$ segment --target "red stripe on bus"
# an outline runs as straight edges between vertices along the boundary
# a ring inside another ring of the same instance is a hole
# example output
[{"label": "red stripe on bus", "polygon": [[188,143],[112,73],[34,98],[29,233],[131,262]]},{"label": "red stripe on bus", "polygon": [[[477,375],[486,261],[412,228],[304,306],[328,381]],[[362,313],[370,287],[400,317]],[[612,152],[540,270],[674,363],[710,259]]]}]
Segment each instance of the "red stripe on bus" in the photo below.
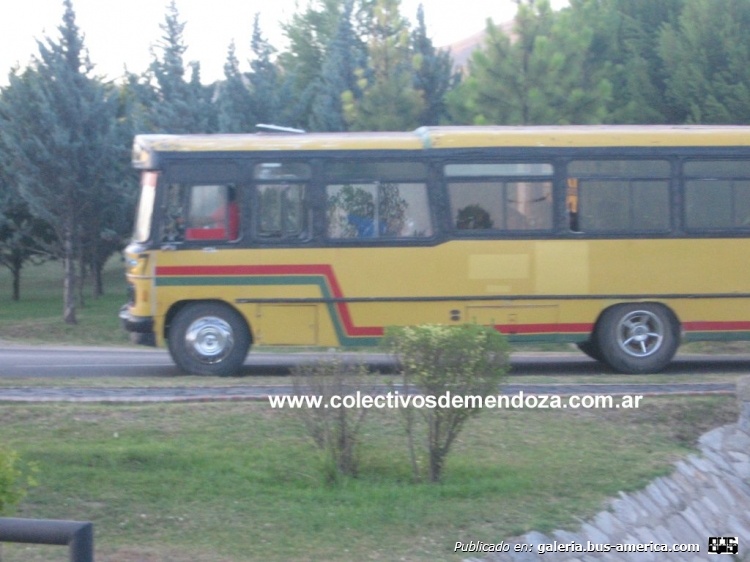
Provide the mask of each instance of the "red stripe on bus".
[{"label": "red stripe on bus", "polygon": [[[156,276],[194,276],[271,275],[319,275],[325,278],[334,298],[341,299],[345,298],[330,264],[287,264],[285,265],[234,265],[212,266],[160,266],[156,268]],[[567,324],[545,323],[543,324],[518,324],[494,325],[500,333],[511,334],[558,333],[589,333],[593,331],[593,323],[571,323]],[[694,321],[682,323],[684,331],[750,331],[750,321]],[[382,327],[368,326],[359,327],[354,325],[346,302],[337,302],[336,306],[347,333],[353,336],[381,337],[385,331]]]},{"label": "red stripe on bus", "polygon": [[684,322],[682,325],[686,331],[743,331],[750,330],[750,321],[694,321],[692,322]]},{"label": "red stripe on bus", "polygon": [[494,325],[495,329],[504,334],[523,334],[546,333],[590,333],[593,329],[593,324],[585,323],[571,323],[567,324],[549,323],[541,324],[514,324]]},{"label": "red stripe on bus", "polygon": [[[303,265],[299,264],[287,265],[245,265],[223,266],[162,266],[156,268],[156,275],[173,276],[211,275],[216,276],[249,275],[319,275],[325,278],[335,299],[345,298],[330,265],[324,264]],[[346,302],[337,302],[336,306],[347,334],[351,336],[371,336],[380,337],[384,332],[383,327],[355,326]]]}]

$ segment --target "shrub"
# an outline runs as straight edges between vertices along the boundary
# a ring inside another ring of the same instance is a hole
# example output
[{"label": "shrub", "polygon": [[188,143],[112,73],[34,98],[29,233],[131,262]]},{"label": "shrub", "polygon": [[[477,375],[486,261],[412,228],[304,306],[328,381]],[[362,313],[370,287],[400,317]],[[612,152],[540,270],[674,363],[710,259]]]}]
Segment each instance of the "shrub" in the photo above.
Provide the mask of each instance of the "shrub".
[{"label": "shrub", "polygon": [[365,393],[364,377],[368,374],[365,365],[346,363],[338,358],[297,366],[292,370],[294,395],[300,397],[321,397],[321,403],[317,407],[307,404],[299,408],[293,408],[290,412],[302,419],[308,434],[322,454],[326,481],[330,483],[335,482],[341,476],[356,476],[358,465],[357,451],[359,443],[359,434],[367,409],[359,407],[344,408],[340,403],[336,408],[330,402],[332,397],[355,396],[357,391]]},{"label": "shrub", "polygon": [[6,448],[0,447],[0,515],[7,515],[25,496],[28,487],[35,485],[32,473],[36,471],[34,465],[24,465],[15,451]]},{"label": "shrub", "polygon": [[[417,451],[418,441],[423,444],[421,457],[427,456],[427,476],[430,482],[440,482],[446,458],[456,438],[469,418],[479,413],[485,397],[497,393],[500,382],[509,369],[509,348],[506,338],[495,329],[471,324],[457,326],[433,325],[388,328],[384,342],[388,350],[395,355],[400,365],[403,383],[402,393],[432,397],[435,401],[434,407],[416,408],[412,400],[409,407],[401,409],[405,420],[406,431],[414,476],[417,481],[423,478]],[[450,402],[438,398],[448,396],[477,397],[474,402],[457,407]]]}]

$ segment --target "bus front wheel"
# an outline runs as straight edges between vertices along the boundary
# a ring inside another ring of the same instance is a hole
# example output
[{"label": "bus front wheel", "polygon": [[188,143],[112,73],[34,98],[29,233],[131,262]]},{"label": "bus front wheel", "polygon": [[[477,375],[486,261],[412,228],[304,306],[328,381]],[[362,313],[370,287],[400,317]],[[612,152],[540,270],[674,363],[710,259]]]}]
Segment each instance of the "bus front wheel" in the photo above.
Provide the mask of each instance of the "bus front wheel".
[{"label": "bus front wheel", "polygon": [[224,304],[212,302],[200,302],[186,305],[176,315],[171,324],[169,332],[168,345],[171,356],[180,369],[190,374],[201,375],[230,376],[240,371],[250,346],[250,336],[249,331],[242,317],[235,310]]},{"label": "bus front wheel", "polygon": [[603,313],[596,334],[596,341],[603,360],[616,371],[632,374],[654,373],[663,369],[672,359],[679,344],[677,320],[669,309],[662,305],[650,303],[634,303],[614,306]]}]

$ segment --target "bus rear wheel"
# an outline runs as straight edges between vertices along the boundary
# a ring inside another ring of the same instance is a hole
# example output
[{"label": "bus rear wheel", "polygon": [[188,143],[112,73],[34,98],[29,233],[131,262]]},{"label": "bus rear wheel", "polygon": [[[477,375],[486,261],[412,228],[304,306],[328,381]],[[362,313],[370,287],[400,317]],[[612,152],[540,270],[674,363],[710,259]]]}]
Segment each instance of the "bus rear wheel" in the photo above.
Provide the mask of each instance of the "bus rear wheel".
[{"label": "bus rear wheel", "polygon": [[633,374],[654,373],[663,369],[672,359],[679,344],[677,320],[669,309],[662,305],[650,303],[634,303],[614,306],[604,312],[597,328],[596,339],[603,361],[618,372]]},{"label": "bus rear wheel", "polygon": [[197,375],[230,376],[239,372],[245,360],[250,344],[250,333],[243,319],[235,310],[224,304],[212,302],[200,302],[187,305],[178,312],[171,324],[169,333],[168,344],[171,356],[180,369],[187,373]]},{"label": "bus rear wheel", "polygon": [[597,342],[593,338],[583,342],[579,342],[575,345],[579,348],[578,349],[589,357],[595,360],[600,362],[604,362],[604,359],[602,355],[601,351]]}]

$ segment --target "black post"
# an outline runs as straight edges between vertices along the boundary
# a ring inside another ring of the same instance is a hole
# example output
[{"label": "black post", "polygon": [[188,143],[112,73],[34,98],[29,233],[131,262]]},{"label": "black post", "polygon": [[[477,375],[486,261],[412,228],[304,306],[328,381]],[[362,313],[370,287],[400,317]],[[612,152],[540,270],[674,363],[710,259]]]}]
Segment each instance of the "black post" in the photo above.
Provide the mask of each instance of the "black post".
[{"label": "black post", "polygon": [[93,551],[93,525],[89,522],[4,518],[0,518],[0,542],[10,542],[69,546],[70,562],[94,562]]}]

